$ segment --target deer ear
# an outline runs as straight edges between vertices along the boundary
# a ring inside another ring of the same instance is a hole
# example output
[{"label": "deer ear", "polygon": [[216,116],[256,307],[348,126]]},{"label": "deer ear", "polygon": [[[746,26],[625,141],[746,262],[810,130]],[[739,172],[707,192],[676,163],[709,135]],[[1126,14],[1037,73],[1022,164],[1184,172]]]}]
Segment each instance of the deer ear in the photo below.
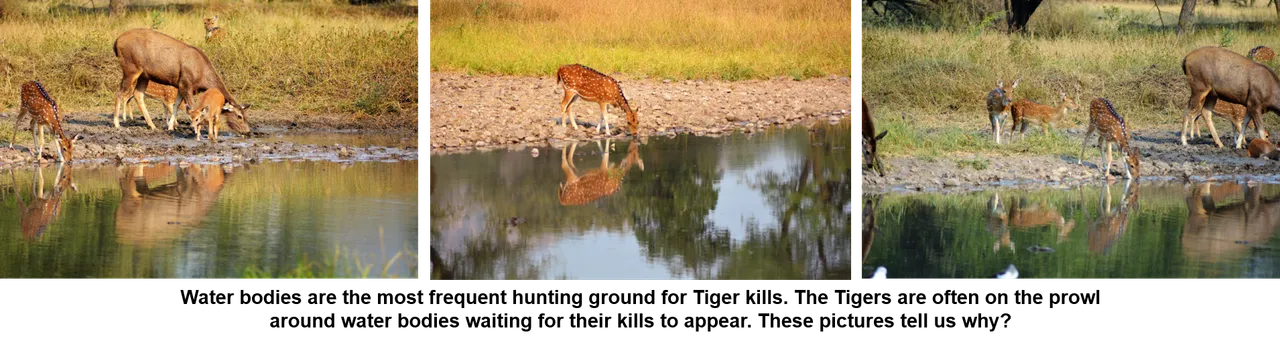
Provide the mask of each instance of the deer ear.
[{"label": "deer ear", "polygon": [[1003,88],[1003,80],[998,80],[997,83],[997,88]]},{"label": "deer ear", "polygon": [[1020,77],[1018,80],[1017,78],[1011,87],[1013,88],[1017,88],[1020,81]]},{"label": "deer ear", "polygon": [[74,136],[72,140],[74,142],[76,142],[84,138],[79,134],[78,134]]},{"label": "deer ear", "polygon": [[884,131],[875,137],[875,141],[879,141],[887,135],[888,131],[886,131],[888,130]]},{"label": "deer ear", "polygon": [[251,106],[251,104],[244,104],[241,108],[241,110],[246,110],[250,108]]}]

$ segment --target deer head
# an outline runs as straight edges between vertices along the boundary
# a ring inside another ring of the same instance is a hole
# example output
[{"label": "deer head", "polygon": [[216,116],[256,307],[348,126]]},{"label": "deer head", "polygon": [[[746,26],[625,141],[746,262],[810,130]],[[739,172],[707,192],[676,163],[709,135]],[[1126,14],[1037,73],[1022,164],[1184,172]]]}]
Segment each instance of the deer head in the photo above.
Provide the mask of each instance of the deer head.
[{"label": "deer head", "polygon": [[81,135],[78,134],[71,138],[67,138],[65,135],[61,135],[59,139],[59,144],[62,150],[64,159],[71,160],[73,156],[73,151],[75,143],[82,139]]},{"label": "deer head", "polygon": [[221,111],[221,116],[225,117],[228,127],[240,134],[247,135],[252,131],[250,125],[247,121],[246,115],[246,110],[250,108],[252,104],[246,104],[242,106],[228,102],[224,106]]},{"label": "deer head", "polygon": [[217,25],[218,20],[218,16],[213,16],[215,17],[210,17],[204,18],[204,24],[207,31],[215,28],[219,25]]},{"label": "deer head", "polygon": [[1130,145],[1127,151],[1127,161],[1128,165],[1132,167],[1133,173],[1133,179],[1139,178],[1140,174],[1140,162],[1139,158],[1141,153],[1139,149]]}]

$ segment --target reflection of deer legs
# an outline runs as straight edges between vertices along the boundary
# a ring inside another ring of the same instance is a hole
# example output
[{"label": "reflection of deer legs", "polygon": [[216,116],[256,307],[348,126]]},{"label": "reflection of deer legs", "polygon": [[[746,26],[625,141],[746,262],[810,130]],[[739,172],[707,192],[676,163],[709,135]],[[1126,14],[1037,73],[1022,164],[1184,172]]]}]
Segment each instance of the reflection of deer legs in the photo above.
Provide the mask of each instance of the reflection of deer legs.
[{"label": "reflection of deer legs", "polygon": [[603,147],[601,145],[600,141],[596,141],[597,145],[601,150],[602,154],[601,167],[600,165],[601,170],[609,169],[609,153],[610,149],[603,148],[608,147],[612,144],[609,139],[606,139]]},{"label": "reflection of deer legs", "polygon": [[577,168],[573,166],[572,160],[576,146],[576,142],[573,142],[563,149],[561,154],[562,160],[561,166],[564,174],[565,174],[565,183],[562,183],[561,186],[572,182],[578,178],[578,177],[574,171]]}]

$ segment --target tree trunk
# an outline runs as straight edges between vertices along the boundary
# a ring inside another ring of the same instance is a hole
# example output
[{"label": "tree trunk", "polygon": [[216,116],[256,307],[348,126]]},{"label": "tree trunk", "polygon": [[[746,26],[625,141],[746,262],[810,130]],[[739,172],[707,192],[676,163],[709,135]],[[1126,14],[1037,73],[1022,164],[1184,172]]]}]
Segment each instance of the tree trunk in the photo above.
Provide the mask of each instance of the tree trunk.
[{"label": "tree trunk", "polygon": [[1010,0],[1011,19],[1010,26],[1010,32],[1025,32],[1029,20],[1043,0]]},{"label": "tree trunk", "polygon": [[126,0],[109,0],[109,9],[110,15],[115,16],[125,15],[127,5]]},{"label": "tree trunk", "polygon": [[1191,34],[1194,30],[1195,18],[1194,9],[1195,11],[1196,0],[1183,0],[1178,22],[1177,31],[1178,35]]},{"label": "tree trunk", "polygon": [[1280,20],[1280,1],[1276,1],[1272,0],[1275,5],[1278,20]]}]

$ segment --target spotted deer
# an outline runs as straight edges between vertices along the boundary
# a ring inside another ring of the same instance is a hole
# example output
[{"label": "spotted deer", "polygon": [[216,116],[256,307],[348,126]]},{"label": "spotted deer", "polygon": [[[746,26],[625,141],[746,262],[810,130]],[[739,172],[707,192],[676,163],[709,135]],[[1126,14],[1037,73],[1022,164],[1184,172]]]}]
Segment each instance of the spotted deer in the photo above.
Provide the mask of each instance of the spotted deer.
[{"label": "spotted deer", "polygon": [[878,135],[875,134],[875,127],[866,103],[865,99],[863,99],[862,107],[863,117],[863,136],[864,170],[870,169],[874,169],[878,175],[884,176],[883,163],[878,157],[877,148],[878,142],[884,138],[887,134],[887,130],[882,132]]},{"label": "spotted deer", "polygon": [[[1220,100],[1215,107],[1213,112],[1217,115],[1226,117],[1230,119],[1237,133],[1236,140],[1237,141],[1236,148],[1241,148],[1242,143],[1246,137],[1243,130],[1247,127],[1252,126],[1256,131],[1257,127],[1257,123],[1252,121],[1250,116],[1246,116],[1246,108],[1242,105]],[[1203,114],[1198,114],[1193,121],[1191,129],[1191,137],[1198,139],[1201,135],[1200,127],[1204,118]],[[1269,133],[1263,129],[1261,138],[1265,139],[1269,139]]]},{"label": "spotted deer", "polygon": [[607,105],[613,105],[621,109],[625,112],[628,123],[628,129],[632,136],[638,135],[638,107],[634,109],[630,106],[617,81],[606,75],[588,67],[578,64],[560,66],[557,72],[557,83],[563,87],[564,97],[561,103],[562,114],[561,126],[565,125],[566,119],[576,131],[577,125],[571,110],[572,103],[580,98],[592,102],[598,103],[601,110],[601,120],[597,128],[599,132],[608,132]]},{"label": "spotted deer", "polygon": [[[1183,118],[1183,123],[1180,141],[1183,146],[1187,145],[1188,130],[1195,114],[1202,114],[1215,144],[1220,148],[1224,146],[1219,138],[1212,120],[1212,114],[1219,99],[1246,106],[1245,113],[1255,125],[1259,137],[1266,137],[1262,115],[1264,111],[1280,113],[1280,80],[1270,68],[1231,51],[1217,47],[1209,46],[1196,49],[1185,56],[1182,65],[1191,92]],[[1243,144],[1243,137],[1237,140],[1237,149]]]},{"label": "spotted deer", "polygon": [[1015,80],[1011,86],[1006,88],[1003,80],[997,80],[997,88],[989,92],[986,98],[986,106],[992,127],[992,131],[997,144],[1001,144],[1001,134],[1002,126],[1001,121],[1008,116],[1011,109],[1013,93],[1020,81],[1020,78]]},{"label": "spotted deer", "polygon": [[[69,187],[73,190],[77,189],[72,181],[70,167],[64,172],[64,164],[58,164],[55,186],[49,192],[45,193],[43,170],[37,166],[33,174],[34,179],[32,186],[33,198],[29,204],[23,200],[20,194],[15,197],[15,201],[22,210],[20,220],[20,227],[26,239],[35,239],[42,235],[54,221],[59,213],[63,191]],[[16,186],[16,178],[10,169],[11,179]]]},{"label": "spotted deer", "polygon": [[[148,84],[144,94],[145,98],[160,101],[165,114],[169,118],[168,122],[174,122],[175,118],[178,99],[178,93],[176,87],[161,84],[152,82]],[[126,102],[135,101],[140,108],[145,107],[144,101],[131,96]],[[127,110],[123,116],[125,120],[133,120],[133,110]],[[126,103],[126,110],[128,108]]]},{"label": "spotted deer", "polygon": [[1251,158],[1261,158],[1273,160],[1273,161],[1280,160],[1280,150],[1277,150],[1276,146],[1266,139],[1260,138],[1253,138],[1248,145],[1248,153]]},{"label": "spotted deer", "polygon": [[1188,212],[1181,238],[1182,253],[1192,261],[1207,262],[1235,261],[1252,253],[1257,247],[1266,245],[1276,233],[1276,229],[1280,227],[1280,199],[1274,196],[1266,196],[1262,186],[1228,182],[1221,184],[1201,183],[1194,185],[1188,190],[1185,201]]},{"label": "spotted deer", "polygon": [[1048,136],[1050,127],[1053,123],[1058,121],[1070,111],[1074,111],[1079,109],[1079,105],[1064,92],[1060,92],[1059,105],[1056,107],[1040,104],[1030,100],[1026,99],[1019,100],[1010,106],[1013,125],[1010,131],[1012,134],[1021,125],[1019,133],[1020,137],[1025,136],[1025,132],[1027,128],[1028,122],[1037,122],[1043,130],[1044,135]]},{"label": "spotted deer", "polygon": [[21,84],[21,106],[14,127],[14,131],[10,141],[11,149],[16,138],[17,129],[25,117],[30,117],[30,126],[35,146],[33,152],[37,160],[42,157],[45,143],[45,127],[49,128],[52,133],[58,135],[56,148],[58,161],[69,161],[73,156],[74,143],[82,138],[79,134],[70,139],[61,128],[61,123],[64,119],[61,115],[59,108],[56,102],[38,81],[29,81]]},{"label": "spotted deer", "polygon": [[[644,164],[638,155],[639,144],[634,140],[630,143],[626,157],[617,167],[610,167],[609,160],[609,149],[602,146],[601,150],[603,154],[599,168],[580,175],[574,172],[577,167],[573,165],[572,160],[576,150],[577,143],[570,143],[568,147],[561,152],[562,161],[561,167],[565,177],[565,181],[561,183],[557,193],[561,205],[571,206],[582,205],[613,194],[619,189],[624,178],[631,167],[636,164],[643,172]],[[609,146],[610,142],[606,140],[605,147]],[[597,145],[601,144],[597,140]]]},{"label": "spotted deer", "polygon": [[1083,138],[1082,147],[1077,163],[1082,164],[1082,160],[1090,135],[1097,131],[1099,136],[1098,141],[1100,151],[1105,157],[1105,165],[1103,177],[1108,179],[1112,162],[1112,144],[1114,143],[1126,155],[1125,179],[1137,179],[1140,174],[1139,158],[1140,152],[1136,147],[1130,146],[1130,131],[1121,115],[1117,113],[1110,102],[1103,98],[1095,98],[1091,103],[1088,128]]},{"label": "spotted deer", "polygon": [[1105,183],[1102,188],[1099,203],[1100,216],[1093,222],[1093,227],[1088,234],[1088,246],[1090,251],[1097,254],[1107,254],[1117,241],[1124,234],[1129,221],[1128,217],[1138,206],[1138,185],[1126,181],[1124,188],[1124,200],[1119,207],[1113,208],[1111,198],[1110,185]]},{"label": "spotted deer", "polygon": [[1275,56],[1274,52],[1271,48],[1264,46],[1258,46],[1250,50],[1247,57],[1255,61],[1260,62],[1271,62]]},{"label": "spotted deer", "polygon": [[226,30],[218,26],[219,16],[215,16],[213,17],[207,17],[203,19],[204,25],[206,32],[206,42],[212,42],[221,40],[225,35]]}]

